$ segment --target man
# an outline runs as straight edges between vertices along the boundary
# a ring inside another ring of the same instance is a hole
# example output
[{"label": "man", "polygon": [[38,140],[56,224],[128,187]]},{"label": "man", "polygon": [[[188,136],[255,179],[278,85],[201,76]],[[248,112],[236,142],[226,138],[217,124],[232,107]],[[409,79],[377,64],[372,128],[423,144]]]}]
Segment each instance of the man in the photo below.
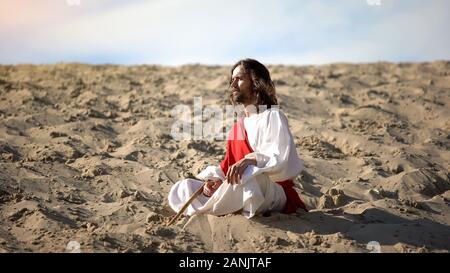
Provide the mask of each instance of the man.
[{"label": "man", "polygon": [[[251,59],[239,60],[232,68],[230,84],[230,100],[232,104],[245,106],[245,117],[238,120],[231,129],[228,136],[226,154],[222,162],[217,166],[209,166],[195,177],[207,181],[203,187],[203,194],[191,203],[184,214],[191,215],[197,213],[205,213],[219,215],[240,212],[248,219],[256,214],[274,211],[289,213],[294,213],[298,208],[307,209],[293,188],[294,184],[292,180],[301,172],[303,165],[298,156],[288,125],[287,117],[277,108],[275,88],[267,68],[258,61]],[[203,183],[196,179],[185,179],[178,182],[171,188],[168,199],[172,209],[179,211],[189,198]]]}]

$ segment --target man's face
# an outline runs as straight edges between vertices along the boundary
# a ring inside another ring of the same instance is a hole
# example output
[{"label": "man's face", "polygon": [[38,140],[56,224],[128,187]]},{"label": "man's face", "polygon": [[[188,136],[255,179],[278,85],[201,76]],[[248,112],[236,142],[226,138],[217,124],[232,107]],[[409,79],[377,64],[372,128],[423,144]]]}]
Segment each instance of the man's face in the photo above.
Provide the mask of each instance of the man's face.
[{"label": "man's face", "polygon": [[246,74],[241,64],[233,70],[231,84],[231,89],[234,101],[237,103],[241,103],[245,105],[251,104],[254,100],[254,97],[252,89],[252,82],[250,77],[247,73]]}]

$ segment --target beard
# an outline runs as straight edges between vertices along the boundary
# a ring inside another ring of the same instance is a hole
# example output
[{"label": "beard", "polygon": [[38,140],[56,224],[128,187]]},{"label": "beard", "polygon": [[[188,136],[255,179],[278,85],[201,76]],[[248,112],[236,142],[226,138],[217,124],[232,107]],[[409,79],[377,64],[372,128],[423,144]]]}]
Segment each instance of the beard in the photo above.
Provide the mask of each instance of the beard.
[{"label": "beard", "polygon": [[244,103],[249,101],[248,95],[242,92],[238,89],[234,89],[236,90],[233,90],[232,97],[235,103]]},{"label": "beard", "polygon": [[238,94],[234,94],[232,95],[234,102],[239,103],[243,103],[245,101],[244,96],[240,93],[236,93]]}]

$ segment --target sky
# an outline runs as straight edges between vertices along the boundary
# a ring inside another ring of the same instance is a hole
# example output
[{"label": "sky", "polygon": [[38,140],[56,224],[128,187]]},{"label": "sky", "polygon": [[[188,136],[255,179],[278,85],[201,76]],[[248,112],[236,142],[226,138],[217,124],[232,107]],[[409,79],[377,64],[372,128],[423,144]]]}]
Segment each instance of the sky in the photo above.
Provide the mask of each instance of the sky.
[{"label": "sky", "polygon": [[97,64],[109,63],[116,64],[158,64],[169,65],[196,64],[231,64],[242,58],[248,57],[255,58],[266,64],[323,64],[339,62],[360,63],[381,61],[400,62],[416,62],[440,60],[450,60],[450,37],[448,29],[450,25],[450,1],[443,0],[249,0],[37,0],[0,0],[0,64],[78,62]]}]

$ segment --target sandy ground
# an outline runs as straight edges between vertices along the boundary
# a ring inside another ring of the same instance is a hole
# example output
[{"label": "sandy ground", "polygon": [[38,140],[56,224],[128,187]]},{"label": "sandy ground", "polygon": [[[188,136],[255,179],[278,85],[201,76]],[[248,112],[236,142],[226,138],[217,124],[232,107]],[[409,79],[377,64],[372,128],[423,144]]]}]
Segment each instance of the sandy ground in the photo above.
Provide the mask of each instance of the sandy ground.
[{"label": "sandy ground", "polygon": [[450,150],[450,62],[406,64],[377,63],[356,65],[338,64],[319,66],[270,66],[280,102],[280,107],[287,115],[299,154],[305,161],[306,169],[295,181],[297,189],[311,211],[288,215],[274,213],[267,217],[260,216],[248,220],[238,214],[220,217],[203,215],[182,219],[169,228],[163,224],[173,213],[167,205],[167,195],[173,181],[197,173],[209,164],[217,164],[224,155],[225,141],[188,140],[174,141],[169,134],[174,120],[169,111],[177,104],[193,105],[193,96],[202,96],[204,105],[227,104],[227,85],[230,67],[193,65],[180,67],[92,65],[75,64],[0,66],[0,252],[70,252],[79,243],[81,252],[369,252],[368,242],[375,241],[381,245],[381,252],[448,252],[450,248],[450,177],[449,172]]}]

